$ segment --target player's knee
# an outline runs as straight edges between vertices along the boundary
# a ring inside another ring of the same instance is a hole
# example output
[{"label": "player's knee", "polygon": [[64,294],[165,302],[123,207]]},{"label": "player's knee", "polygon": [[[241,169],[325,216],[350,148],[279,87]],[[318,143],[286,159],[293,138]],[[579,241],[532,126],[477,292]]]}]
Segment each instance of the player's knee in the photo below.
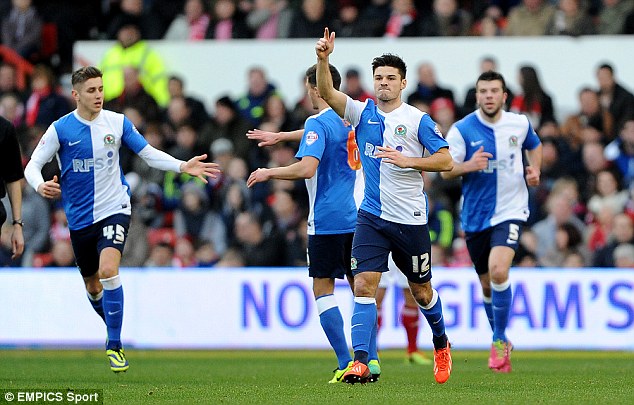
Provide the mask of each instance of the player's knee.
[{"label": "player's knee", "polygon": [[433,298],[433,289],[430,282],[428,282],[415,289],[412,289],[412,294],[414,298],[419,305],[424,307],[430,304]]},{"label": "player's knee", "polygon": [[101,279],[105,279],[113,277],[117,275],[118,275],[118,270],[119,272],[118,266],[109,264],[101,264],[99,270],[99,276]]},{"label": "player's knee", "polygon": [[490,274],[491,282],[498,284],[505,282],[508,278],[508,267],[497,264],[491,265],[489,270]]}]

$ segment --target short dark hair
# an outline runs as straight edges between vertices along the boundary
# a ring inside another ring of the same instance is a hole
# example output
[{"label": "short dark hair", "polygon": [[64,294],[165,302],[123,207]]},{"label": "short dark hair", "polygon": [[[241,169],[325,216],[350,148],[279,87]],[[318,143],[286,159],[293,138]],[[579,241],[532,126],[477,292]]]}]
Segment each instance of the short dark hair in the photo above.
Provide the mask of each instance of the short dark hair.
[{"label": "short dark hair", "polygon": [[612,65],[608,63],[603,63],[601,64],[600,64],[597,70],[601,70],[605,69],[609,71],[612,74],[614,74],[614,70]]},{"label": "short dark hair", "polygon": [[402,58],[393,54],[387,53],[380,56],[374,58],[372,62],[372,71],[374,75],[374,73],[378,67],[386,66],[391,67],[397,68],[401,76],[401,79],[405,79],[406,77],[407,68],[405,63]]},{"label": "short dark hair", "polygon": [[101,71],[97,68],[93,66],[87,66],[77,69],[72,75],[71,81],[73,88],[77,85],[82,84],[88,80],[93,78],[102,77],[103,75]]},{"label": "short dark hair", "polygon": [[[341,76],[338,70],[331,64],[329,64],[329,69],[332,77],[333,85],[335,89],[339,90],[342,80]],[[311,86],[317,86],[316,75],[317,65],[315,64],[306,70],[305,76]]]},{"label": "short dark hair", "polygon": [[492,81],[497,80],[501,81],[503,90],[505,92],[507,92],[507,89],[504,77],[499,73],[494,71],[489,71],[481,74],[478,78],[476,82],[476,86],[477,88],[477,83],[481,81]]}]

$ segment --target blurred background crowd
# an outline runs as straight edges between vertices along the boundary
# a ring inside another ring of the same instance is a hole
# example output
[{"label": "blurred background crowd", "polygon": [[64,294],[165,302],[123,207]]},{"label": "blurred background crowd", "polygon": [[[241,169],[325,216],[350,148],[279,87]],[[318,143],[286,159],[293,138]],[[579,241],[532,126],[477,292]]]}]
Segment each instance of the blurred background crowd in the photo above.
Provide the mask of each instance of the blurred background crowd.
[{"label": "blurred background crowd", "polygon": [[[306,266],[308,198],[303,182],[277,180],[248,189],[245,180],[256,167],[291,165],[298,145],[290,142],[262,148],[245,136],[250,128],[281,132],[301,128],[313,111],[309,99],[286,100],[261,67],[248,68],[242,97],[221,96],[210,105],[188,93],[184,76],[166,70],[162,57],[146,40],[184,41],[295,38],[319,38],[327,25],[341,37],[611,35],[634,34],[634,0],[479,0],[373,0],[369,1],[281,0],[0,0],[0,59],[0,113],[17,127],[25,165],[42,134],[53,121],[74,109],[69,92],[62,89],[59,79],[72,72],[74,42],[80,40],[115,40],[99,64],[104,74],[106,108],[126,114],[152,145],[184,160],[205,152],[222,167],[223,175],[207,185],[184,174],[166,173],[150,168],[127,149],[121,148],[121,167],[131,188],[133,203],[132,222],[122,265],[163,267],[254,266]],[[541,185],[530,193],[531,214],[516,259],[517,266],[544,267],[634,267],[634,95],[619,81],[617,67],[607,61],[596,67],[596,83],[578,91],[578,110],[569,115],[558,112],[536,66],[524,65],[517,71],[519,88],[509,89],[507,110],[526,114],[542,139],[544,150]],[[24,185],[23,212],[26,252],[19,262],[11,262],[7,239],[1,241],[0,266],[67,267],[75,264],[65,215],[59,203],[50,203]],[[425,173],[426,190],[429,196],[434,265],[470,266],[459,219],[461,183]],[[438,84],[435,65],[427,62],[416,65],[418,83],[410,83],[405,91],[406,101],[431,114],[443,133],[456,121],[475,109],[475,88],[468,91],[463,101],[454,98],[455,89]],[[371,89],[364,89],[358,69],[343,72],[342,91],[361,101],[374,96]],[[496,58],[483,55],[480,71],[496,69]],[[44,178],[50,178],[59,171],[55,160],[44,168]],[[2,232],[3,240],[12,233]]]}]

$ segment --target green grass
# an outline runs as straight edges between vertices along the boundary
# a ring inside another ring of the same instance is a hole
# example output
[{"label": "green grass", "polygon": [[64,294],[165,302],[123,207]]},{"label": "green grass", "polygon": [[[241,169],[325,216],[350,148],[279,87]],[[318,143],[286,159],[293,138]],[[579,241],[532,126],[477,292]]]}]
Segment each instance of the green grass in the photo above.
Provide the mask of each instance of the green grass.
[{"label": "green grass", "polygon": [[321,351],[137,351],[132,349],[126,352],[131,365],[129,372],[116,375],[109,370],[104,352],[97,350],[0,350],[0,389],[39,388],[103,389],[105,404],[268,404],[454,404],[634,404],[634,352],[605,352],[515,351],[513,355],[513,373],[506,375],[493,374],[486,368],[487,352],[453,350],[454,365],[451,379],[444,385],[435,384],[431,367],[404,364],[402,351],[385,351],[381,353],[383,375],[378,383],[365,385],[327,384],[336,365],[333,353]]}]

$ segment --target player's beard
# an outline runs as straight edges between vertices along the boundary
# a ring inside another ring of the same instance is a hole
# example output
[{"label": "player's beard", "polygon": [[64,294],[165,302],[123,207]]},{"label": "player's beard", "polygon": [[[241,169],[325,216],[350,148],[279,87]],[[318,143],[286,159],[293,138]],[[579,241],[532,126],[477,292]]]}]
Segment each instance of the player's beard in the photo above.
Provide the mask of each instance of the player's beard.
[{"label": "player's beard", "polygon": [[497,106],[491,113],[487,112],[484,108],[481,108],[481,110],[483,113],[483,114],[492,119],[496,117],[502,108],[501,104],[500,106]]}]

